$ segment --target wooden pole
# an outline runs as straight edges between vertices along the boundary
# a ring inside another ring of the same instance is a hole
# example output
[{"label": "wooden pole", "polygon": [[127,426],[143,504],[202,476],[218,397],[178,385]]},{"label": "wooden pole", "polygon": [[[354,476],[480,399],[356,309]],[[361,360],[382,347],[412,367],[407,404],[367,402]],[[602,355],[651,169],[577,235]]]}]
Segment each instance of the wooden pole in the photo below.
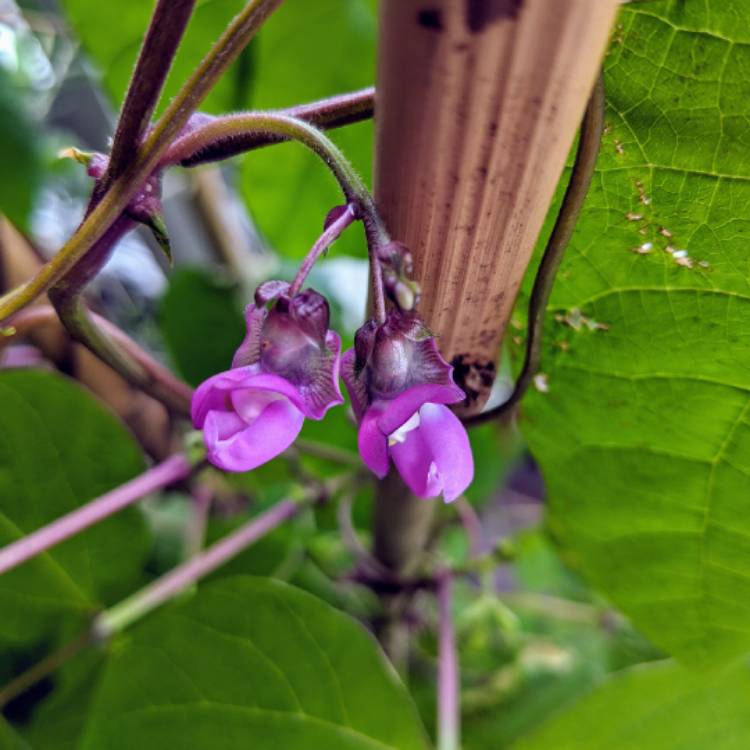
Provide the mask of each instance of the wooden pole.
[{"label": "wooden pole", "polygon": [[[443,355],[454,364],[457,380],[468,394],[460,410],[466,416],[481,410],[494,380],[499,347],[513,304],[599,69],[619,0],[381,0],[376,115],[375,194],[377,204],[393,237],[411,247],[423,293],[420,312],[438,337]],[[418,565],[436,503],[412,498],[401,483],[391,476],[381,483],[375,505],[374,552],[389,568],[402,573]],[[389,623],[385,630],[397,660],[403,656],[404,637]]]},{"label": "wooden pole", "polygon": [[423,287],[421,313],[440,338],[442,353],[452,362],[469,398],[462,412],[474,413],[484,405],[494,378],[498,349],[522,279],[595,80],[618,4],[617,0],[381,0],[375,174],[376,201],[392,235],[409,246],[414,254],[416,275]]}]

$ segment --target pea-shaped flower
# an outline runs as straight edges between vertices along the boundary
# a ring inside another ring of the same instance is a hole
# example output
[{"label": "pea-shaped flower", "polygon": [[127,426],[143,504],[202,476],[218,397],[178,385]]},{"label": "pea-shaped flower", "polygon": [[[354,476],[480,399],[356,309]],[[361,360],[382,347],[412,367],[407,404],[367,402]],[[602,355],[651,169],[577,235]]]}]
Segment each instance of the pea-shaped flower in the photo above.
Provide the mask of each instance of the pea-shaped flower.
[{"label": "pea-shaped flower", "polygon": [[424,499],[442,494],[445,502],[451,502],[465,490],[473,479],[473,459],[467,433],[461,422],[446,405],[464,400],[465,394],[452,380],[452,368],[440,355],[434,338],[415,314],[393,311],[381,326],[370,320],[357,333],[354,349],[345,353],[342,359],[342,373],[360,426],[358,437],[359,450],[365,464],[381,479],[388,473],[390,458],[413,494]]},{"label": "pea-shaped flower", "polygon": [[227,471],[248,471],[270,460],[288,448],[300,432],[305,417],[321,420],[330,407],[343,403],[338,381],[341,343],[338,334],[328,329],[330,313],[328,303],[322,295],[309,289],[288,297],[289,285],[283,282],[266,282],[255,293],[256,304],[248,306],[245,311],[247,335],[234,356],[231,369],[206,379],[196,390],[192,402],[192,419],[195,427],[203,431],[209,462]]}]

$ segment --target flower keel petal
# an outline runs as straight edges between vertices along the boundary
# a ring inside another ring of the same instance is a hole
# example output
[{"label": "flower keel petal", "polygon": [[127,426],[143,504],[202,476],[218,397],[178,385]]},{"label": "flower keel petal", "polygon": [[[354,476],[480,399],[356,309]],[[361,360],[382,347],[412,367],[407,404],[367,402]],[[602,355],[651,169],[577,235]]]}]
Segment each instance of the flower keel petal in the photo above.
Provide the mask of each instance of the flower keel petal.
[{"label": "flower keel petal", "polygon": [[474,469],[472,452],[467,432],[460,420],[447,407],[440,404],[427,403],[420,410],[420,431],[433,459],[443,492],[445,502],[451,502],[464,492],[473,479]]}]

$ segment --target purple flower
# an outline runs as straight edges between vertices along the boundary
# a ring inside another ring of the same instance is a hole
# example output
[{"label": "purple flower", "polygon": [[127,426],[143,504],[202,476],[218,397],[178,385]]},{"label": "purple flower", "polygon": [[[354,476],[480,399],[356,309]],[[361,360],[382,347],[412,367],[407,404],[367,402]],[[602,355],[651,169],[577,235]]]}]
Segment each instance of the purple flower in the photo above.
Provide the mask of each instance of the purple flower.
[{"label": "purple flower", "polygon": [[192,401],[192,417],[195,427],[203,430],[209,461],[227,471],[248,471],[270,460],[288,448],[300,432],[305,417],[320,420],[331,406],[344,403],[338,384],[340,337],[329,329],[329,307],[324,297],[312,290],[305,290],[291,297],[287,296],[289,285],[282,282],[267,282],[256,290],[256,304],[246,307],[247,335],[235,354],[231,369],[209,378],[197,388]]},{"label": "purple flower", "polygon": [[345,353],[342,359],[342,372],[360,426],[358,438],[359,450],[365,464],[380,478],[387,476],[390,458],[414,495],[425,498],[443,495],[445,502],[451,502],[467,488],[473,477],[473,459],[467,433],[461,422],[446,405],[464,400],[465,394],[452,380],[452,368],[440,355],[433,337],[415,314],[393,311],[381,326],[370,320],[357,334],[354,349]]}]

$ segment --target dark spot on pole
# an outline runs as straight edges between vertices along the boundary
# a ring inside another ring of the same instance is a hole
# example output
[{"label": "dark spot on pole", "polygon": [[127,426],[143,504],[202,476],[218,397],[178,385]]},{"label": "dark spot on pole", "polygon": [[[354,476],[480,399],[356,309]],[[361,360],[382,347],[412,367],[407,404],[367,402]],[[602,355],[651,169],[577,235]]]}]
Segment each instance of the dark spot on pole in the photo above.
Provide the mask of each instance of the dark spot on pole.
[{"label": "dark spot on pole", "polygon": [[487,398],[494,382],[496,374],[495,362],[488,360],[478,359],[474,356],[467,354],[461,354],[454,357],[451,362],[454,368],[453,375],[455,382],[466,392],[466,399],[460,406],[460,410],[470,412],[475,410],[475,405],[483,405]]},{"label": "dark spot on pole", "polygon": [[525,0],[465,0],[466,24],[471,33],[480,33],[490,24],[505,19],[516,19]]},{"label": "dark spot on pole", "polygon": [[418,12],[417,17],[417,23],[424,28],[440,32],[443,30],[442,16],[440,10],[436,9],[425,9]]}]

